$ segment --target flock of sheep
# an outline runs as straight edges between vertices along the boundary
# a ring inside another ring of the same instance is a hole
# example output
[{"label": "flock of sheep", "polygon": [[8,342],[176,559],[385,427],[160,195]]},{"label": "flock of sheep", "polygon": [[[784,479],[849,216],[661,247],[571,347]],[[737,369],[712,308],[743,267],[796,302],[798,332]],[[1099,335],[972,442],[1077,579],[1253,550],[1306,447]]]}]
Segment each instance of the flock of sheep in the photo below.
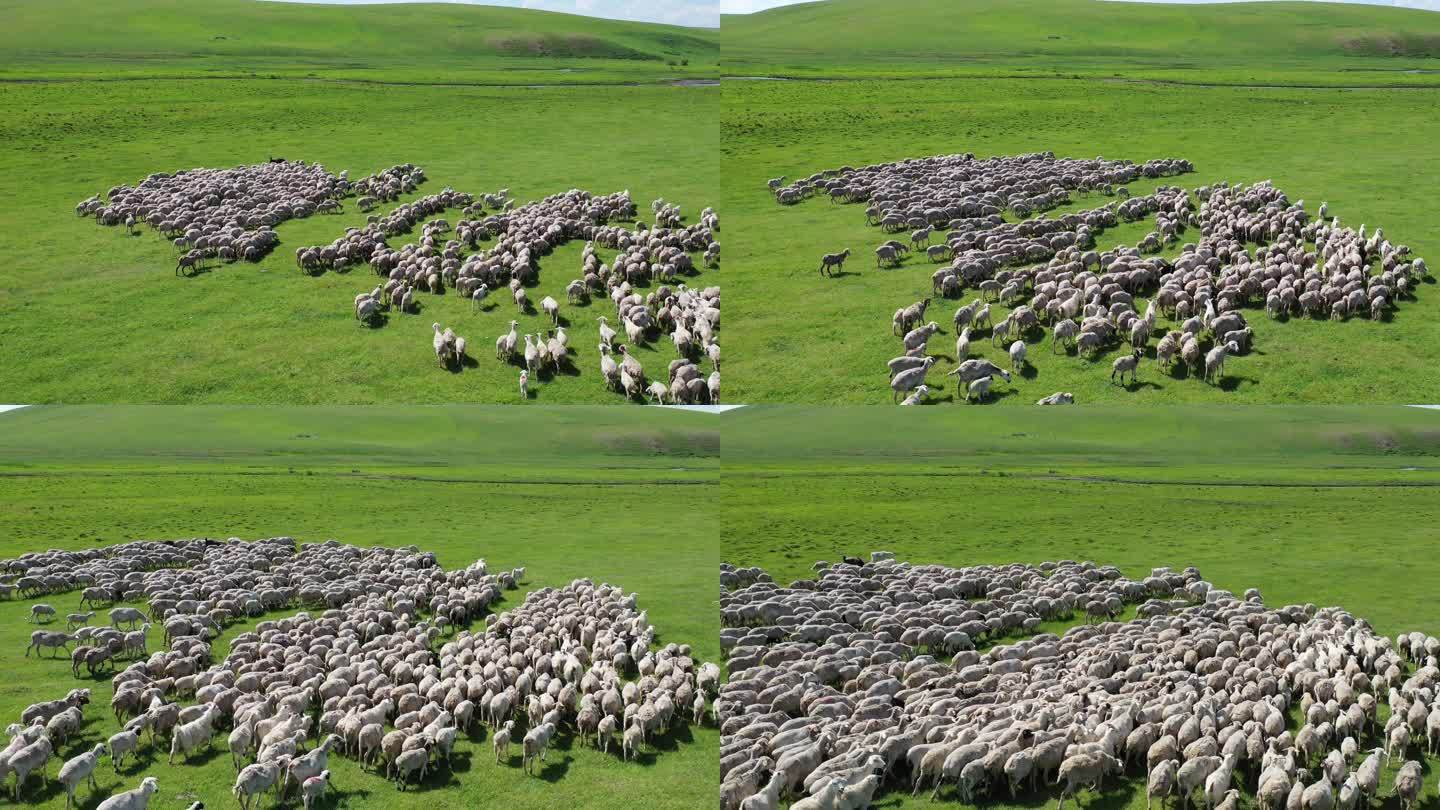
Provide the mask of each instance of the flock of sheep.
[{"label": "flock of sheep", "polygon": [[[404,787],[449,764],[455,744],[488,729],[497,764],[509,764],[511,743],[520,748],[523,769],[538,772],[558,734],[567,734],[628,759],[679,724],[704,722],[721,673],[716,664],[694,662],[687,644],[651,649],[658,634],[632,593],[586,580],[530,592],[519,607],[496,615],[486,609],[524,580],[525,568],[492,573],[483,559],[459,570],[444,571],[433,554],[414,548],[361,547],[330,541],[305,545],[284,537],[253,542],[205,540],[130,543],[101,549],[33,553],[0,562],[7,590],[24,598],[80,593],[84,613],[70,616],[68,631],[36,629],[31,648],[71,649],[72,673],[113,671],[110,709],[124,729],[105,740],[83,741],[84,715],[92,690],[75,688],[62,698],[32,705],[7,730],[10,740],[0,753],[0,784],[14,772],[17,802],[33,777],[46,778],[47,763],[66,746],[81,751],[60,765],[57,778],[72,803],[106,754],[119,775],[125,759],[148,747],[164,753],[172,766],[224,736],[237,774],[232,792],[244,809],[297,796],[307,810],[322,803],[331,784],[329,756],[348,756]],[[136,788],[101,802],[103,810],[145,810],[159,783],[149,776]],[[212,643],[234,621],[298,608],[282,618],[264,619],[231,640],[228,655],[217,656]],[[123,601],[145,604],[109,608],[109,624],[90,625],[95,609]],[[58,621],[55,608],[32,605],[32,622]],[[160,650],[147,649],[152,624],[163,630]],[[462,629],[484,616],[484,629]]]},{"label": "flock of sheep", "polygon": [[343,199],[361,193],[361,207],[378,198],[390,200],[411,191],[424,179],[423,170],[411,164],[398,165],[351,183],[345,170],[333,176],[320,164],[273,159],[265,163],[222,169],[201,168],[152,174],[135,186],[115,186],[78,203],[76,215],[93,217],[101,225],[125,227],[132,235],[142,223],[171,240],[178,254],[176,274],[198,271],[210,259],[259,261],[280,242],[274,228],[287,221],[320,213],[343,213]]},{"label": "flock of sheep", "polygon": [[[718,217],[713,208],[702,209],[696,223],[686,225],[679,206],[659,198],[652,203],[653,224],[638,222],[634,229],[608,223],[636,218],[637,210],[627,191],[601,196],[577,188],[517,207],[507,188],[478,196],[449,189],[395,206],[389,213],[367,213],[416,190],[427,179],[423,168],[407,162],[352,182],[345,171],[333,176],[320,164],[274,159],[265,163],[226,169],[195,169],[153,174],[135,186],[118,186],[80,202],[75,211],[104,225],[124,225],[130,233],[143,222],[172,240],[178,253],[176,274],[198,271],[210,259],[259,261],[280,242],[274,228],[285,221],[318,213],[343,213],[343,200],[353,197],[368,221],[327,244],[296,248],[296,267],[309,274],[367,264],[384,279],[374,289],[353,296],[354,315],[361,324],[376,325],[387,312],[407,313],[419,310],[418,293],[443,294],[448,288],[473,302],[473,309],[490,309],[489,296],[503,289],[521,314],[543,311],[552,328],[520,338],[517,321],[496,340],[496,359],[519,366],[519,396],[528,398],[532,381],[573,368],[575,360],[558,298],[548,295],[533,303],[526,289],[539,283],[540,258],[573,239],[587,240],[578,275],[564,287],[567,307],[588,306],[594,296],[610,298],[615,315],[598,317],[599,368],[606,386],[630,399],[663,404],[717,404],[720,394],[718,329],[720,297],[718,285],[692,290],[683,279],[697,275],[696,254],[705,267],[719,266]],[[438,363],[456,369],[467,363],[467,340],[437,323],[433,347]],[[663,373],[647,372],[631,350],[656,342],[670,342],[677,357]],[[387,240],[410,232],[420,224],[420,241],[392,249]],[[459,208],[464,217],[454,224],[436,215]],[[616,252],[608,263],[601,261],[597,247]],[[624,331],[625,343],[616,343],[617,327]]]},{"label": "flock of sheep", "polygon": [[[1382,768],[1394,762],[1393,794],[1409,810],[1423,793],[1423,755],[1440,747],[1440,639],[1413,632],[1390,640],[1341,608],[1293,605],[1271,609],[1254,588],[1241,596],[1212,586],[1194,569],[1159,568],[1137,581],[1113,567],[1074,562],[958,568],[902,563],[879,551],[869,561],[817,562],[815,578],[780,587],[762,570],[722,565],[722,649],[729,655],[729,676],[715,705],[722,732],[721,810],[773,808],[862,808],[890,789],[953,795],[968,803],[1006,801],[1042,785],[1060,785],[1057,808],[1083,788],[1102,792],[1128,775],[1146,775],[1146,808],[1167,798],[1213,810],[1238,810],[1242,787],[1262,810],[1348,810],[1369,806],[1380,795]],[[1035,632],[1041,623],[1076,616],[1086,621],[1060,635]],[[1115,621],[1128,605],[1136,605],[1135,619]]]},{"label": "flock of sheep", "polygon": [[[909,231],[908,239],[889,239],[875,250],[877,267],[900,266],[907,253],[923,250],[930,261],[947,263],[932,274],[932,296],[959,299],[968,288],[979,295],[953,312],[956,370],[965,400],[986,398],[996,376],[1007,380],[1028,367],[1030,346],[1049,327],[1052,352],[1072,349],[1085,359],[1116,350],[1110,380],[1135,380],[1141,362],[1152,350],[1158,366],[1168,374],[1177,361],[1206,382],[1221,383],[1227,356],[1249,352],[1254,334],[1241,309],[1262,308],[1272,318],[1382,319],[1429,274],[1424,260],[1386,238],[1382,229],[1343,227],[1323,203],[1315,218],[1267,181],[1248,186],[1219,183],[1193,190],[1161,185],[1153,194],[1132,198],[1123,183],[1194,171],[1188,160],[1163,159],[1137,164],[1126,161],[1059,159],[1049,152],[979,160],[967,153],[824,171],[787,185],[782,177],[769,181],[778,202],[789,205],[822,193],[835,202],[865,203],[867,223],[889,231]],[[914,405],[926,400],[928,368],[937,361],[927,343],[942,327],[926,317],[931,297],[895,310],[891,326],[903,352],[889,362],[893,397]],[[1152,217],[1155,228],[1134,246],[1095,251],[1096,236],[1107,228]],[[971,359],[972,340],[982,330],[1007,353],[1009,369],[985,359]],[[1051,218],[1046,212],[1071,203],[1075,192],[1121,197],[1103,206]],[[844,268],[849,249],[821,257],[822,275]],[[1173,260],[1159,255],[1193,229],[1199,237],[1180,246]],[[1071,395],[1058,391],[1040,403],[1074,401]],[[1137,307],[1141,295],[1149,298],[1142,313]]]},{"label": "flock of sheep", "polygon": [[[624,228],[609,222],[633,218],[637,211],[628,190],[600,197],[577,188],[517,207],[505,188],[476,202],[472,195],[449,192],[349,231],[330,245],[297,249],[297,262],[303,269],[311,258],[326,267],[366,261],[384,280],[372,290],[354,296],[354,317],[363,324],[378,324],[384,312],[410,313],[418,309],[417,292],[443,294],[448,288],[472,302],[472,311],[495,308],[489,297],[502,289],[521,315],[537,311],[527,289],[539,283],[539,258],[573,239],[586,240],[577,277],[565,285],[566,307],[588,306],[593,298],[603,296],[614,304],[614,321],[624,332],[625,344],[606,315],[597,317],[601,375],[607,387],[629,398],[663,404],[718,404],[720,293],[718,285],[693,291],[680,279],[697,273],[692,253],[701,253],[704,266],[715,267],[719,261],[718,216],[706,207],[695,224],[685,226],[678,207],[659,198],[652,203],[654,227]],[[574,367],[567,319],[557,298],[546,294],[537,304],[551,326],[542,333],[520,335],[518,319],[495,342],[497,361],[519,365],[519,397],[528,399],[531,381]],[[441,368],[464,367],[469,340],[437,322],[433,326],[432,349]],[[677,356],[660,380],[648,374],[630,349],[659,341],[671,342]],[[460,205],[469,220],[432,219],[422,225],[421,240],[393,250],[385,238],[407,231],[424,217]],[[596,246],[617,252],[608,264],[601,261]],[[480,218],[486,206],[501,210]],[[659,285],[642,295],[641,287]]]}]

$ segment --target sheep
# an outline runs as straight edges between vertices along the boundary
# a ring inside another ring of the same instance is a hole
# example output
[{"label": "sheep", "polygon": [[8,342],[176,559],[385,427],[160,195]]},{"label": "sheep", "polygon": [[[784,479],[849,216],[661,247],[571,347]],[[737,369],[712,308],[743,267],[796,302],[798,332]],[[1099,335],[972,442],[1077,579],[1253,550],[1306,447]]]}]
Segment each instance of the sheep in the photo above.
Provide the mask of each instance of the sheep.
[{"label": "sheep", "polygon": [[513,726],[513,721],[507,720],[494,732],[492,742],[495,755],[495,761],[497,765],[508,758],[508,748],[510,744]]},{"label": "sheep", "polygon": [[1178,760],[1164,760],[1150,770],[1147,783],[1147,810],[1149,810],[1153,799],[1158,798],[1162,800],[1175,790],[1176,774],[1179,764]]},{"label": "sheep", "polygon": [[145,777],[137,788],[114,795],[104,800],[97,806],[96,810],[147,810],[150,797],[158,791],[158,780],[153,777]]},{"label": "sheep", "polygon": [[38,739],[12,753],[8,760],[8,768],[17,775],[14,791],[15,801],[19,801],[20,791],[30,774],[36,771],[40,772],[42,786],[45,778],[45,768],[53,752],[51,740],[42,734]]},{"label": "sheep", "polygon": [[[1409,759],[1400,769],[1395,776],[1393,795],[1399,797],[1402,810],[1408,810],[1416,804],[1418,797],[1423,793],[1423,776],[1421,763]],[[1328,810],[1327,807],[1320,810]]]},{"label": "sheep", "polygon": [[[843,270],[843,265],[845,261],[849,256],[851,252],[849,248],[847,248],[841,252],[824,254],[821,259],[819,271],[822,276],[833,276],[838,272]],[[830,270],[834,267],[834,273]]]},{"label": "sheep", "polygon": [[965,396],[965,401],[968,403],[973,398],[984,401],[989,392],[991,386],[992,378],[987,376],[971,381],[968,385]]},{"label": "sheep", "polygon": [[617,719],[612,715],[606,715],[600,719],[596,729],[597,745],[600,749],[602,753],[608,753],[609,746],[614,740],[615,733],[619,727]]},{"label": "sheep", "polygon": [[125,757],[137,751],[139,746],[139,735],[136,730],[126,729],[109,737],[107,741],[107,745],[115,772],[119,773]]},{"label": "sheep", "polygon": [[330,770],[325,770],[318,775],[307,778],[301,785],[302,802],[304,810],[311,810],[324,798],[326,790],[329,784]]},{"label": "sheep", "polygon": [[394,761],[396,789],[403,790],[411,775],[416,774],[418,782],[424,780],[429,758],[429,754],[424,748],[403,751]]},{"label": "sheep", "polygon": [[923,384],[929,369],[937,360],[932,357],[926,357],[922,362],[919,368],[908,369],[898,373],[891,379],[890,384],[892,391],[892,401],[897,400],[901,394],[905,394]]},{"label": "sheep", "polygon": [[1022,341],[1016,339],[1010,346],[1008,351],[1012,366],[1012,373],[1019,374],[1025,365],[1026,361],[1027,345]]},{"label": "sheep", "polygon": [[1128,372],[1131,376],[1131,383],[1134,384],[1137,380],[1136,375],[1140,359],[1144,356],[1141,350],[1135,349],[1128,355],[1117,358],[1112,364],[1112,373],[1111,378],[1112,384],[1118,373],[1120,380],[1120,384],[1124,385],[1124,375]]},{"label": "sheep", "polygon": [[28,621],[39,624],[48,622],[54,619],[56,615],[56,610],[53,606],[43,603],[32,604],[29,616]]},{"label": "sheep", "polygon": [[67,761],[59,770],[57,780],[65,787],[67,798],[66,806],[67,810],[75,803],[75,791],[82,782],[88,781],[92,791],[96,788],[94,772],[100,756],[106,752],[106,746],[102,743],[94,746],[89,752],[83,753]]},{"label": "sheep", "polygon": [[523,368],[519,373],[518,385],[519,395],[522,400],[529,398],[528,388],[529,376],[529,371]]},{"label": "sheep", "polygon": [[212,724],[216,713],[212,706],[207,705],[201,715],[196,719],[178,726],[172,736],[168,764],[173,765],[174,757],[178,752],[188,759],[189,753],[201,747],[210,748],[213,733]]},{"label": "sheep", "polygon": [[638,749],[644,737],[644,730],[640,725],[636,724],[626,725],[623,735],[621,744],[622,758],[628,760],[633,755],[638,756]]},{"label": "sheep", "polygon": [[1227,353],[1239,353],[1239,345],[1234,341],[1213,347],[1205,356],[1205,366],[1204,377],[1207,382],[1219,383],[1223,376],[1223,369]]},{"label": "sheep", "polygon": [[558,326],[559,324],[559,306],[557,301],[548,295],[541,300],[541,309],[552,320],[552,324]]},{"label": "sheep", "polygon": [[927,385],[921,384],[915,388],[913,392],[899,403],[903,406],[913,406],[921,404],[927,396],[930,390]]},{"label": "sheep", "polygon": [[256,802],[257,809],[263,804],[263,793],[270,791],[279,792],[281,783],[285,777],[285,768],[289,761],[282,759],[270,762],[258,762],[247,765],[239,771],[231,793],[240,801],[242,810],[249,810],[252,799]]},{"label": "sheep", "polygon": [[555,733],[555,725],[548,723],[543,723],[529,730],[523,739],[523,756],[522,765],[526,773],[535,773],[535,763],[545,759],[552,738]]}]

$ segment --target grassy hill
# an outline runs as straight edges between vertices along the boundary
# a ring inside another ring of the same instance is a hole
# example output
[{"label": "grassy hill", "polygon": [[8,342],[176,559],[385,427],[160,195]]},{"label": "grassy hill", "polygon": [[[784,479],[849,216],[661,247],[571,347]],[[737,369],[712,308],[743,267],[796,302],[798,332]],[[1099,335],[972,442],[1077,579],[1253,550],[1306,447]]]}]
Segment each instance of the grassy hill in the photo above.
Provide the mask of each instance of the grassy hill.
[{"label": "grassy hill", "polygon": [[1185,80],[1204,73],[1207,80],[1230,82],[1302,83],[1320,80],[1348,84],[1433,83],[1439,76],[1418,71],[1440,71],[1440,14],[1418,10],[1332,3],[1272,2],[1209,4],[1171,4],[1078,0],[829,0],[722,18],[723,68],[726,75],[778,75],[933,76],[979,74],[1040,75],[1121,75]]},{"label": "grassy hill", "polygon": [[0,78],[55,77],[301,76],[389,81],[489,81],[520,84],[643,81],[714,73],[718,58],[718,30],[611,20],[532,10],[453,4],[319,5],[239,0],[152,0],[98,4],[80,0],[6,0],[0,3]]},{"label": "grassy hill", "polygon": [[[623,408],[274,408],[40,407],[0,415],[0,558],[43,548],[87,548],[138,539],[292,536],[304,542],[332,539],[359,545],[415,545],[436,552],[442,566],[463,567],[481,556],[497,568],[528,567],[526,580],[496,607],[501,611],[519,606],[527,592],[586,576],[634,591],[666,642],[689,643],[704,660],[718,657],[717,532],[703,516],[718,491],[717,422],[709,415]],[[597,796],[644,795],[653,808],[693,808],[713,798],[718,782],[719,732],[712,726],[672,731],[628,763],[565,734],[538,777],[524,773],[512,745],[513,764],[495,765],[489,733],[478,729],[457,745],[452,767],[433,769],[421,786],[402,792],[349,757],[331,757],[335,793],[324,806],[364,810],[422,810],[439,807],[594,807]],[[119,730],[107,707],[112,693],[109,671],[91,679],[72,680],[67,658],[23,656],[30,600],[0,601],[0,643],[8,652],[0,661],[0,714],[15,718],[26,705],[81,685],[96,690],[86,727],[56,752],[67,759]],[[134,786],[145,775],[157,776],[162,790],[151,807],[180,808],[197,798],[212,807],[232,806],[235,772],[221,739],[214,751],[166,768],[164,754],[149,744],[116,775],[106,761],[97,772],[98,791],[80,790],[80,807],[93,807],[105,796]],[[48,784],[31,781],[21,796],[29,807],[58,810],[67,804],[52,769]],[[63,612],[73,609],[76,593],[47,598]],[[216,650],[254,624],[246,621],[228,628]],[[680,543],[677,516],[689,513]]]}]

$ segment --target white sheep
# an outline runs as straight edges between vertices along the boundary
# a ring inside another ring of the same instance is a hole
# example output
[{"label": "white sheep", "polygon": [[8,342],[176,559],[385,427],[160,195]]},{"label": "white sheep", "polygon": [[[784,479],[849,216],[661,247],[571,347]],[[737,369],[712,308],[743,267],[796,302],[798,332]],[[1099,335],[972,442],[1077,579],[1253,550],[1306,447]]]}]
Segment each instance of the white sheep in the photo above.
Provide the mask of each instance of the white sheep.
[{"label": "white sheep", "polygon": [[207,705],[199,717],[176,727],[172,736],[168,763],[173,765],[174,756],[179,753],[188,758],[189,753],[201,747],[210,748],[213,731],[212,724],[215,713],[213,706]]},{"label": "white sheep", "polygon": [[494,732],[492,741],[495,754],[496,764],[500,764],[503,760],[508,759],[508,748],[510,744],[513,726],[513,721],[506,721],[501,727]]},{"label": "white sheep", "polygon": [[128,728],[113,735],[107,740],[107,744],[115,771],[119,773],[125,757],[137,751],[140,740],[138,730]]},{"label": "white sheep", "polygon": [[141,785],[137,788],[114,795],[105,799],[95,810],[147,810],[150,798],[158,789],[158,781],[153,777],[147,777],[142,780]]},{"label": "white sheep", "polygon": [[325,770],[318,775],[306,779],[301,786],[302,801],[304,810],[313,810],[314,805],[323,799],[330,780],[330,770]]},{"label": "white sheep", "polygon": [[523,740],[523,760],[522,765],[527,773],[532,773],[536,762],[545,760],[551,740],[555,732],[555,725],[548,723],[543,723],[527,732]]},{"label": "white sheep", "polygon": [[273,762],[259,762],[247,765],[239,772],[232,790],[233,795],[239,800],[243,810],[249,810],[251,799],[255,799],[258,808],[263,801],[263,794],[268,791],[277,790],[283,777],[288,760],[281,759]]},{"label": "white sheep", "polygon": [[96,744],[90,752],[83,753],[67,761],[59,770],[57,779],[65,787],[67,794],[67,810],[75,803],[75,791],[82,782],[88,781],[92,791],[96,788],[94,776],[94,771],[100,756],[106,752],[105,744]]},{"label": "white sheep", "polygon": [[36,741],[25,746],[9,757],[9,768],[17,774],[14,793],[16,801],[18,802],[21,789],[30,774],[38,770],[43,784],[45,777],[45,768],[53,752],[52,744],[48,737],[42,735]]}]

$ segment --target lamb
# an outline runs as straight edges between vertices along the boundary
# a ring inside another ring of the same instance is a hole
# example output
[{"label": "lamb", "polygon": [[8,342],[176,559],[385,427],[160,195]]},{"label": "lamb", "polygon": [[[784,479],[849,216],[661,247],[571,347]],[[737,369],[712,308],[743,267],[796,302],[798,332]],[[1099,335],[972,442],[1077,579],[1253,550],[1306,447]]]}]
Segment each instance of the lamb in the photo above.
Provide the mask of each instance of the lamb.
[{"label": "lamb", "polygon": [[557,301],[548,295],[541,300],[541,308],[544,313],[551,318],[553,325],[559,326],[559,306]]},{"label": "lamb", "polygon": [[608,753],[608,747],[613,741],[615,733],[618,728],[618,722],[613,715],[606,715],[600,719],[596,729],[597,745],[600,749],[602,753]]},{"label": "lamb", "polygon": [[507,721],[501,727],[494,732],[492,741],[495,754],[495,760],[497,765],[508,758],[508,748],[510,744],[513,727],[513,721]]},{"label": "lamb", "polygon": [[1136,382],[1136,374],[1140,360],[1143,356],[1141,349],[1134,349],[1131,354],[1117,358],[1112,364],[1112,373],[1111,378],[1112,384],[1118,373],[1122,386],[1124,383],[1124,375],[1128,372],[1131,376],[1132,384]]},{"label": "lamb", "polygon": [[99,758],[106,750],[104,743],[95,745],[91,751],[81,754],[67,761],[59,770],[57,779],[65,787],[67,794],[66,806],[67,810],[75,803],[75,791],[82,782],[88,781],[92,792],[96,787],[94,772]]},{"label": "lamb", "polygon": [[913,392],[899,403],[903,406],[915,406],[921,404],[928,395],[930,389],[927,385],[921,384],[915,388]]},{"label": "lamb", "polygon": [[118,775],[125,756],[137,752],[139,745],[139,732],[128,728],[115,734],[108,738],[107,744],[115,771]]},{"label": "lamb", "polygon": [[971,401],[972,397],[983,402],[989,392],[993,377],[985,376],[972,381],[969,384],[966,391],[965,399],[967,403]]},{"label": "lamb", "polygon": [[329,784],[330,770],[325,770],[318,775],[307,778],[301,785],[302,802],[304,810],[312,810],[324,797],[327,788]]},{"label": "lamb", "polygon": [[54,620],[57,613],[56,609],[52,605],[42,603],[32,605],[28,620],[33,623],[44,623]]},{"label": "lamb", "polygon": [[838,253],[830,253],[822,255],[819,271],[822,276],[829,276],[835,274],[830,269],[833,268],[837,271],[843,271],[843,264],[852,252],[848,248]]},{"label": "lamb", "polygon": [[209,749],[213,732],[212,725],[215,715],[215,708],[207,704],[200,717],[177,727],[172,737],[168,763],[172,765],[174,757],[178,752],[188,759],[189,754],[202,746]]},{"label": "lamb", "polygon": [[96,810],[147,810],[150,797],[158,791],[158,781],[153,777],[147,777],[142,780],[141,785],[137,788],[117,794],[106,799],[97,806]]},{"label": "lamb", "polygon": [[1073,393],[1067,392],[1056,392],[1041,399],[1036,401],[1036,405],[1065,405],[1074,404],[1074,397]]},{"label": "lamb", "polygon": [[518,385],[520,398],[525,399],[529,398],[528,390],[529,374],[528,370],[522,369],[519,373]]}]

